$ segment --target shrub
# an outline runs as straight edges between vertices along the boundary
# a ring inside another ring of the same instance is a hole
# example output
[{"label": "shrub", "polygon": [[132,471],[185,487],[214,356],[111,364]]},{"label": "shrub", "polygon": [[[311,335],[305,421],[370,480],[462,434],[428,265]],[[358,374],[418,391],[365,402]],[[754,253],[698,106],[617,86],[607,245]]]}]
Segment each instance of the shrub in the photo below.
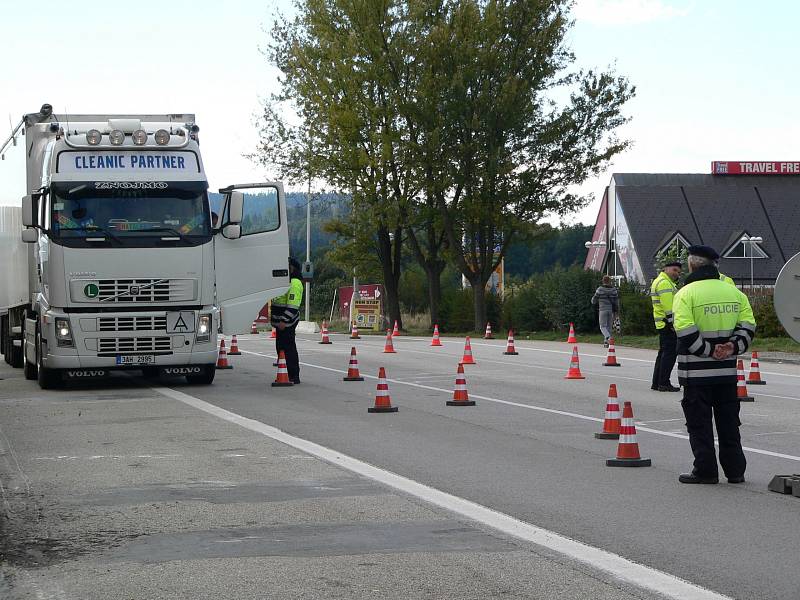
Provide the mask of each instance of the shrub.
[{"label": "shrub", "polygon": [[623,281],[620,287],[620,307],[621,330],[623,334],[634,335],[654,335],[656,331],[652,314],[652,305],[649,295],[649,288],[632,282]]},{"label": "shrub", "polygon": [[774,309],[772,289],[754,289],[746,292],[750,300],[756,321],[757,328],[756,333],[756,338],[761,337],[789,337],[779,320]]}]

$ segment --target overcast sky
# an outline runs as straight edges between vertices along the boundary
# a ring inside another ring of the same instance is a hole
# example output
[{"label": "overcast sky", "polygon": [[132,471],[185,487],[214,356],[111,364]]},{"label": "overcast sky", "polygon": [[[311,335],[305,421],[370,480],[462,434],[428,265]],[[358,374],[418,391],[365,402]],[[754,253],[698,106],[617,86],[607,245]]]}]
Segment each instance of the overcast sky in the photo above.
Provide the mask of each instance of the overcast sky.
[{"label": "overcast sky", "polygon": [[[253,122],[261,99],[276,89],[276,75],[259,52],[275,10],[289,10],[289,0],[228,0],[221,2],[138,0],[134,3],[83,0],[79,3],[50,0],[31,2],[0,0],[0,139],[9,134],[8,117],[16,123],[23,113],[36,111],[43,102],[51,103],[57,112],[196,113],[204,159],[212,190],[233,183],[262,180],[267,176],[242,155],[254,149],[257,139]],[[800,46],[795,33],[800,17],[800,1],[781,0],[578,0],[575,11],[576,25],[568,37],[582,67],[605,67],[612,64],[638,87],[638,95],[627,108],[634,121],[623,131],[636,145],[617,159],[609,172],[587,183],[584,190],[600,197],[611,172],[710,172],[711,160],[798,160],[800,132],[797,115],[800,96],[796,67]],[[0,204],[16,203],[24,192],[22,154],[17,147],[0,165]],[[597,200],[571,220],[593,224],[597,211]]]}]

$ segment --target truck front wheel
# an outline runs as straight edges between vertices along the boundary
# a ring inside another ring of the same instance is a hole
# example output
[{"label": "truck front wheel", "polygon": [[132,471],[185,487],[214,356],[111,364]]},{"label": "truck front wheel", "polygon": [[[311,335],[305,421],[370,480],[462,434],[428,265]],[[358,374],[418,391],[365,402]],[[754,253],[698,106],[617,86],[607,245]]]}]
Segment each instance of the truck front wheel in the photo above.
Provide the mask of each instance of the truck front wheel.
[{"label": "truck front wheel", "polygon": [[186,377],[188,384],[207,385],[212,384],[214,379],[216,370],[214,365],[204,367],[202,374],[188,375]]},{"label": "truck front wheel", "polygon": [[40,388],[45,390],[59,387],[61,382],[61,375],[59,371],[43,367],[41,358],[42,354],[41,333],[37,331],[36,340],[36,345],[37,377]]}]

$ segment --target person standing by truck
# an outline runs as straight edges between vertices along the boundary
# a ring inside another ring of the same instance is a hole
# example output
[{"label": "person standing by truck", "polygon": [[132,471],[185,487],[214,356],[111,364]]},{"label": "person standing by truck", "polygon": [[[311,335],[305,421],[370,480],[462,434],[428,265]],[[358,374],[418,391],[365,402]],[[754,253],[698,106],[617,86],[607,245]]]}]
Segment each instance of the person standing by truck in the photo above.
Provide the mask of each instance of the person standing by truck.
[{"label": "person standing by truck", "polygon": [[286,360],[289,379],[295,384],[300,384],[299,371],[299,357],[296,344],[296,329],[299,322],[300,308],[303,296],[303,285],[301,277],[301,266],[297,260],[289,257],[290,283],[289,289],[282,295],[273,300],[271,306],[271,324],[276,330],[276,351],[279,356],[282,350]]},{"label": "person standing by truck", "polygon": [[604,343],[605,347],[609,347],[609,340],[612,335],[612,327],[617,314],[619,313],[619,298],[618,289],[614,286],[610,276],[604,274],[601,285],[596,290],[591,300],[591,304],[598,306],[598,314],[599,326],[604,338]]}]

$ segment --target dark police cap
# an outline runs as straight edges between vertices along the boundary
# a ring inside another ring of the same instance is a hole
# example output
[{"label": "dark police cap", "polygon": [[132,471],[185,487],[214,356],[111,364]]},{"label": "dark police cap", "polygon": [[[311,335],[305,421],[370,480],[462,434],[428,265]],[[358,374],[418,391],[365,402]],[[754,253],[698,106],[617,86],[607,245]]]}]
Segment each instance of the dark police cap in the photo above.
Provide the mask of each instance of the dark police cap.
[{"label": "dark police cap", "polygon": [[682,263],[679,261],[672,261],[665,264],[664,265],[665,269],[667,267],[682,267]]},{"label": "dark police cap", "polygon": [[707,259],[716,261],[720,258],[719,254],[710,246],[698,245],[693,245],[688,248],[688,254],[690,255],[702,257]]}]

